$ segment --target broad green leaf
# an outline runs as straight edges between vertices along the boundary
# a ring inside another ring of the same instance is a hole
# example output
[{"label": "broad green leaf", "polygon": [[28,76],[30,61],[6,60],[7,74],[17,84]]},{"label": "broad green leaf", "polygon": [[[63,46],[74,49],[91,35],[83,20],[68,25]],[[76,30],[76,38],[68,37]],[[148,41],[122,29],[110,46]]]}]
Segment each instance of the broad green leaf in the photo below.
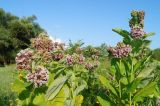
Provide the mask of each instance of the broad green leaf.
[{"label": "broad green leaf", "polygon": [[74,96],[78,95],[87,85],[85,84],[79,86],[75,89],[74,93]]},{"label": "broad green leaf", "polygon": [[24,89],[25,91],[24,82],[22,80],[18,79],[17,78],[14,82],[14,83],[11,84],[11,88],[14,92],[21,93]]},{"label": "broad green leaf", "polygon": [[136,89],[138,85],[142,79],[143,78],[138,78],[134,80],[133,81],[131,84],[130,83],[127,89],[128,94],[130,92],[134,92]]},{"label": "broad green leaf", "polygon": [[39,106],[65,106],[65,102],[69,96],[69,89],[67,85],[64,85],[63,87],[56,96],[53,100],[49,101],[47,101],[49,100],[45,101],[45,95],[43,94],[38,95],[34,98],[33,103],[34,105]]},{"label": "broad green leaf", "polygon": [[146,68],[141,71],[137,77],[138,78],[142,78],[140,77],[144,78],[148,76],[154,71],[155,67],[148,67],[146,70]]},{"label": "broad green leaf", "polygon": [[67,85],[64,85],[63,87],[53,100],[51,101],[54,106],[64,106],[65,104],[66,99],[70,96],[69,94],[69,92],[70,94],[69,89]]},{"label": "broad green leaf", "polygon": [[102,84],[113,93],[113,94],[118,95],[116,91],[110,83],[109,80],[102,76],[99,76],[99,78]]},{"label": "broad green leaf", "polygon": [[125,85],[129,84],[128,83],[128,81],[126,77],[122,77],[120,80],[121,83]]},{"label": "broad green leaf", "polygon": [[119,67],[119,70],[122,76],[124,76],[126,71],[125,70],[125,66],[121,60],[119,61],[121,62],[117,63]]},{"label": "broad green leaf", "polygon": [[64,106],[74,106],[74,101],[70,99],[68,99],[67,101],[66,99]]},{"label": "broad green leaf", "polygon": [[154,94],[154,93],[156,89],[156,82],[152,82],[140,90],[136,93],[133,99],[133,101],[137,102],[142,100],[143,98],[148,96]]},{"label": "broad green leaf", "polygon": [[143,40],[143,42],[145,46],[150,46],[148,45],[152,42],[149,40]]},{"label": "broad green leaf", "polygon": [[[33,104],[39,106],[46,106],[42,103],[47,102],[45,100],[45,94],[38,94],[40,95],[36,95],[33,101]],[[47,103],[45,103],[45,104],[46,104]]]},{"label": "broad green leaf", "polygon": [[60,77],[54,80],[53,83],[52,82],[48,89],[46,93],[46,98],[47,100],[51,100],[55,98],[55,97],[59,92],[64,85],[67,80],[69,77],[67,76],[62,76],[64,77]]},{"label": "broad green leaf", "polygon": [[19,99],[21,100],[25,100],[30,97],[30,93],[32,93],[28,90],[24,90],[20,92],[18,96]]},{"label": "broad green leaf", "polygon": [[28,98],[24,100],[21,100],[17,99],[16,103],[17,101],[17,105],[15,106],[28,106],[29,104],[29,98]]},{"label": "broad green leaf", "polygon": [[113,106],[109,103],[111,102],[109,102],[106,100],[105,100],[99,96],[97,96],[97,98],[101,106]]},{"label": "broad green leaf", "polygon": [[155,33],[154,32],[150,32],[150,33],[145,34],[144,38],[145,36],[145,38],[151,36],[155,35]]},{"label": "broad green leaf", "polygon": [[120,29],[121,28],[115,28],[111,30],[119,34],[123,37],[130,41],[131,40],[130,33],[128,31]]},{"label": "broad green leaf", "polygon": [[143,59],[139,61],[137,61],[137,62],[134,66],[134,72],[135,72],[143,66],[146,62],[150,60],[151,56],[151,54],[150,54]]},{"label": "broad green leaf", "polygon": [[83,96],[81,95],[79,95],[75,97],[75,106],[81,106],[83,102]]},{"label": "broad green leaf", "polygon": [[54,73],[49,73],[49,79],[47,85],[47,86],[51,84],[54,80]]}]

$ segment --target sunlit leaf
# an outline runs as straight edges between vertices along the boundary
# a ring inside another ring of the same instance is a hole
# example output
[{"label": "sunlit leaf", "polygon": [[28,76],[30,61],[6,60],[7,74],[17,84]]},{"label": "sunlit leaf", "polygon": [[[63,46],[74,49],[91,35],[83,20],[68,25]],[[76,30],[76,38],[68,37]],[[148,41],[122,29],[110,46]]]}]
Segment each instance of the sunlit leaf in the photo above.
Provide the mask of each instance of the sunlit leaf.
[{"label": "sunlit leaf", "polygon": [[156,89],[156,82],[152,82],[146,86],[136,93],[133,99],[133,100],[137,102],[137,101],[141,101],[143,98],[144,97],[154,94],[154,93]]},{"label": "sunlit leaf", "polygon": [[99,78],[101,82],[107,89],[111,90],[112,93],[116,95],[118,95],[116,91],[112,85],[110,84],[109,80],[102,76],[99,76]]},{"label": "sunlit leaf", "polygon": [[97,96],[97,98],[99,102],[101,105],[102,106],[113,106],[109,103],[111,102],[109,102],[106,100],[105,100],[99,96]]},{"label": "sunlit leaf", "polygon": [[46,98],[47,100],[51,100],[55,98],[55,97],[59,92],[68,78],[70,77],[67,76],[62,76],[64,77],[60,77],[54,80],[53,83],[52,82],[48,89],[46,93]]}]

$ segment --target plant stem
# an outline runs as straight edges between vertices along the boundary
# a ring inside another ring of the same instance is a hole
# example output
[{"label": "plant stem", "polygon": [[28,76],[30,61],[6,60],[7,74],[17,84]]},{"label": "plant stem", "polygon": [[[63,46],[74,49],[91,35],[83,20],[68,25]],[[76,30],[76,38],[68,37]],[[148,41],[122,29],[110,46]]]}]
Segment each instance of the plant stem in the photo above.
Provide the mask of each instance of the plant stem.
[{"label": "plant stem", "polygon": [[130,92],[129,97],[129,106],[132,106],[131,94]]},{"label": "plant stem", "polygon": [[119,95],[121,99],[121,84],[119,79]]},{"label": "plant stem", "polygon": [[136,106],[135,103],[134,101],[134,106]]},{"label": "plant stem", "polygon": [[132,77],[133,71],[133,57],[132,59],[131,67],[130,80],[130,84],[132,81],[132,79],[133,75]]}]

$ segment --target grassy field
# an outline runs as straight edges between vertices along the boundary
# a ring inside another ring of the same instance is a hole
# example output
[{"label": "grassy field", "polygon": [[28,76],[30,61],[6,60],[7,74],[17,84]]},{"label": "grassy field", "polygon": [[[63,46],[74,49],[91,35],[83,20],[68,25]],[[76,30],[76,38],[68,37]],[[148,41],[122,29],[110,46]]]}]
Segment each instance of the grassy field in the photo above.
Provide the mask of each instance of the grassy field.
[{"label": "grassy field", "polygon": [[9,104],[13,104],[13,106],[16,98],[15,92],[14,94],[11,90],[11,84],[14,80],[16,76],[16,74],[15,65],[11,65],[4,67],[0,67],[0,106],[9,106]]}]

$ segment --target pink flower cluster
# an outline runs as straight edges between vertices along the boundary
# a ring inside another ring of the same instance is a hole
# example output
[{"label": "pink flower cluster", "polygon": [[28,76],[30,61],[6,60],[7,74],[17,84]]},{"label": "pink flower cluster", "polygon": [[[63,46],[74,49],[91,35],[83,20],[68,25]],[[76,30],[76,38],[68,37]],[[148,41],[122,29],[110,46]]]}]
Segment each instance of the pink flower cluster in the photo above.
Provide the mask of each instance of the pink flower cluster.
[{"label": "pink flower cluster", "polygon": [[135,27],[133,28],[132,28],[130,33],[132,38],[136,39],[140,39],[141,38],[146,34],[141,27]]},{"label": "pink flower cluster", "polygon": [[76,54],[72,54],[74,55],[67,55],[66,57],[66,61],[68,65],[72,65],[76,63],[77,64],[83,64],[85,60],[85,58],[82,54],[78,55]]},{"label": "pink flower cluster", "polygon": [[79,64],[83,64],[85,60],[85,57],[81,54],[82,55],[78,55],[77,60],[78,65]]},{"label": "pink flower cluster", "polygon": [[57,61],[61,60],[64,56],[64,54],[62,53],[54,53],[52,57],[55,61]]},{"label": "pink flower cluster", "polygon": [[50,52],[46,51],[38,51],[34,54],[33,59],[35,60],[39,60],[39,59],[44,62],[49,62],[52,58],[52,56]]},{"label": "pink flower cluster", "polygon": [[19,70],[24,70],[22,69],[27,70],[31,70],[31,65],[32,59],[33,51],[32,51],[29,49],[24,49],[26,50],[21,50],[17,55],[15,59],[17,68]]},{"label": "pink flower cluster", "polygon": [[94,67],[95,66],[91,63],[87,63],[86,62],[85,67],[87,70],[92,70]]},{"label": "pink flower cluster", "polygon": [[109,52],[111,52],[111,53],[114,57],[115,58],[120,58],[127,57],[132,50],[131,46],[129,45],[127,45],[123,43],[118,43],[116,47],[112,48],[114,47],[109,48]]},{"label": "pink flower cluster", "polygon": [[85,64],[85,68],[88,70],[92,70],[99,66],[100,62],[98,61],[92,61],[94,62],[89,62]]},{"label": "pink flower cluster", "polygon": [[48,38],[48,36],[43,36],[45,35],[41,36],[40,36],[32,39],[31,42],[32,40],[32,45],[31,46],[37,50],[40,51],[46,51],[51,52],[53,49],[54,48],[53,41]]},{"label": "pink flower cluster", "polygon": [[[136,26],[142,27],[143,29],[144,25],[144,20],[145,12],[143,11],[132,11],[131,14],[132,18],[129,22],[129,26],[132,28]],[[136,16],[136,20],[135,22],[135,18]]]},{"label": "pink flower cluster", "polygon": [[34,73],[29,73],[26,77],[28,82],[29,82],[33,83],[36,88],[42,86],[44,84],[46,84],[49,78],[48,71],[46,68],[42,67],[37,67]]},{"label": "pink flower cluster", "polygon": [[66,61],[69,66],[74,64],[75,61],[73,56],[71,55],[67,55],[66,57]]}]

